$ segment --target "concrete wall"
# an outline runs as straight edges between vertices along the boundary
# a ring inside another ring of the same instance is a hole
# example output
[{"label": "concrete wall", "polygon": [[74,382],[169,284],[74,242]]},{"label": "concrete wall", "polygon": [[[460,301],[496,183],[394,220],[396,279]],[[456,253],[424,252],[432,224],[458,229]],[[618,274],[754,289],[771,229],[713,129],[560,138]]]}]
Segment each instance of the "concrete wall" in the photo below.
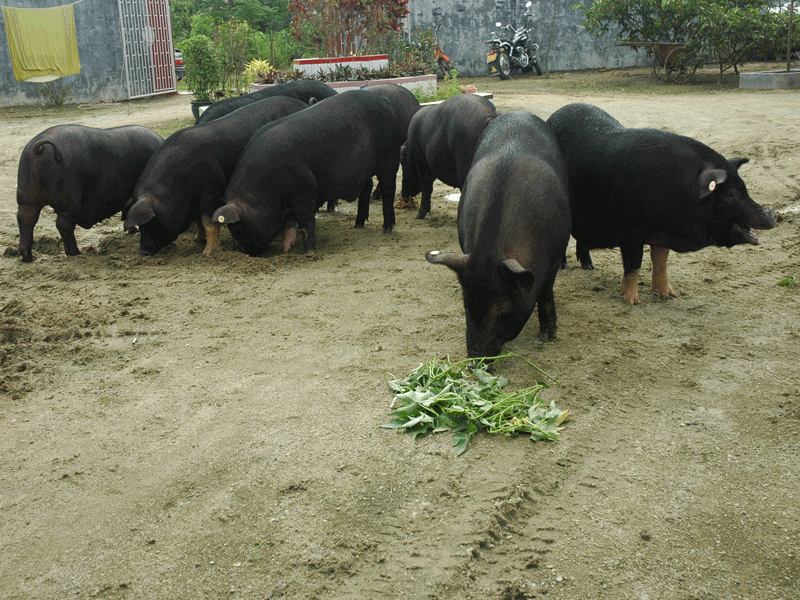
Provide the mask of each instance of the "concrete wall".
[{"label": "concrete wall", "polygon": [[[518,28],[527,0],[409,0],[409,27],[411,32],[440,24],[439,39],[443,51],[452,59],[454,68],[463,76],[479,76],[487,74],[485,54],[490,33],[496,29],[495,22],[500,21],[504,26],[509,23]],[[630,48],[614,46],[618,41],[612,34],[598,38],[582,30],[583,11],[572,8],[581,0],[532,0],[531,12],[534,16],[531,28],[534,40],[540,47],[539,53],[543,70],[560,71],[607,67],[623,67],[650,64],[643,52],[637,53]],[[594,0],[583,0],[583,4],[590,6]]]},{"label": "concrete wall", "polygon": [[[118,2],[114,0],[82,0],[74,5],[74,13],[81,67],[80,73],[56,80],[71,90],[74,102],[87,102],[108,101],[127,98]],[[14,79],[5,31],[4,19],[0,10],[0,106],[24,105],[40,102],[39,89],[42,84],[19,82]],[[18,8],[48,8],[68,4],[71,0],[2,0],[2,5]]]}]

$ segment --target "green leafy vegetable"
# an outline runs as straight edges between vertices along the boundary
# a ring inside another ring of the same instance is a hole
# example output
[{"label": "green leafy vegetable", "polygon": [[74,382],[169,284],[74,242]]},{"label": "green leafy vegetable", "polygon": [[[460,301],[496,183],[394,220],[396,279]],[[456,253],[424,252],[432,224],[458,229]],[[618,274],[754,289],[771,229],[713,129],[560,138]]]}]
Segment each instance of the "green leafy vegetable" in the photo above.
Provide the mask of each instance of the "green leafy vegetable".
[{"label": "green leafy vegetable", "polygon": [[778,285],[781,286],[790,287],[794,285],[797,279],[793,276],[784,279],[778,282]]},{"label": "green leafy vegetable", "polygon": [[489,373],[487,365],[496,360],[508,358],[519,358],[553,381],[557,382],[525,358],[513,353],[500,356],[466,360],[452,363],[447,359],[439,361],[435,358],[428,363],[420,366],[404,379],[393,378],[387,382],[395,397],[392,408],[400,401],[400,407],[392,411],[395,418],[381,427],[389,429],[406,430],[415,437],[428,432],[437,433],[452,429],[458,456],[462,454],[472,436],[481,430],[509,435],[529,433],[532,440],[557,439],[562,423],[568,419],[568,412],[557,409],[552,401],[548,405],[538,397],[539,390],[549,388],[544,382],[513,392],[503,391],[509,381],[500,374],[494,376]]}]

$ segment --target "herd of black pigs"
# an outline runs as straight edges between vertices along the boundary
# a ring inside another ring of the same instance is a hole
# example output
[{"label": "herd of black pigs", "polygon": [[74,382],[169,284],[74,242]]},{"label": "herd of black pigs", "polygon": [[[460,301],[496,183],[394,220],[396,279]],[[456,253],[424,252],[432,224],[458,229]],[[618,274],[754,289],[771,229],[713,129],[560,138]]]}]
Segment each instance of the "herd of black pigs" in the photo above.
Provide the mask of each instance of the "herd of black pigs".
[{"label": "herd of black pigs", "polygon": [[544,120],[527,111],[498,114],[491,101],[476,95],[460,95],[423,108],[411,92],[395,84],[376,85],[338,94],[323,82],[300,80],[214,103],[194,124],[164,139],[143,126],[96,129],[79,125],[54,126],[29,141],[20,157],[17,191],[20,256],[24,262],[32,261],[33,232],[43,206],[52,206],[67,255],[79,255],[74,226],[89,227],[121,211],[125,230],[140,232],[140,254],[152,256],[196,222],[205,256],[219,250],[221,224],[229,227],[236,249],[251,255],[261,255],[277,236],[286,252],[301,233],[304,253],[316,250],[315,214],[325,203],[331,211],[339,200],[358,201],[355,228],[368,220],[373,176],[377,177],[384,232],[392,232],[397,171],[402,163],[402,199],[420,194],[419,219],[428,214],[435,179],[461,190],[457,222],[461,253],[428,252],[426,260],[452,268],[462,288],[467,325],[467,350],[470,357],[500,355],[503,344],[517,337],[537,305],[541,339],[555,339],[557,324],[553,285],[563,265],[570,234],[577,240],[577,258],[584,269],[592,269],[590,249],[620,247],[624,269],[620,291],[628,304],[639,304],[637,288],[644,244],[650,245],[654,290],[663,296],[674,296],[665,273],[669,251],[690,252],[712,245],[760,244],[753,230],[774,228],[776,215],[753,201],[737,171],[747,158],[726,158],[697,140],[656,129],[628,129],[603,110],[589,104],[568,104]]}]

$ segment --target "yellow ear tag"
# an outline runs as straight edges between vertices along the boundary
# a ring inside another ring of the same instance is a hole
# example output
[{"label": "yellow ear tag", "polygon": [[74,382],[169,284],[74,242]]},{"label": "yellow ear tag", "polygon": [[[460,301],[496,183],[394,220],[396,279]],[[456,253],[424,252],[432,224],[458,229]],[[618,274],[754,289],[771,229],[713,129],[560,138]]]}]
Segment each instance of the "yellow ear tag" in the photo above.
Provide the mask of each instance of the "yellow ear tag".
[{"label": "yellow ear tag", "polygon": [[[219,215],[221,216],[218,216],[218,222],[220,223],[224,223],[225,219],[223,215]],[[713,189],[713,188],[714,187],[710,188]],[[713,181],[712,184],[713,186]]]},{"label": "yellow ear tag", "polygon": [[716,187],[716,183],[715,181],[711,181],[709,185],[709,191],[714,191],[715,187]]}]

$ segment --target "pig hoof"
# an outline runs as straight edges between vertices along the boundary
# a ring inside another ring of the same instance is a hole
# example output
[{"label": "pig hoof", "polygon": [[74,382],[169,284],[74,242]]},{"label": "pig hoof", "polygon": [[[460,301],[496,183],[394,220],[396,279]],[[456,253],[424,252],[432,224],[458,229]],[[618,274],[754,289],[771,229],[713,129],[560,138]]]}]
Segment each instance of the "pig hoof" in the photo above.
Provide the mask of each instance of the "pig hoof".
[{"label": "pig hoof", "polygon": [[630,294],[625,293],[627,294],[623,294],[624,296],[625,302],[630,305],[636,305],[640,304],[638,293]]},{"label": "pig hoof", "polygon": [[354,226],[354,228],[362,228],[364,227],[364,223],[360,223],[356,222]]},{"label": "pig hoof", "polygon": [[663,298],[676,298],[677,294],[669,287],[666,288],[654,287],[650,290]]},{"label": "pig hoof", "polygon": [[34,260],[32,255],[22,255],[22,262],[29,263],[34,261],[32,260]]},{"label": "pig hoof", "polygon": [[388,225],[383,227],[383,232],[386,233],[391,233],[393,229],[393,225]]},{"label": "pig hoof", "polygon": [[305,251],[305,256],[309,257],[313,257],[315,254],[315,249],[309,249]]},{"label": "pig hoof", "polygon": [[419,211],[417,215],[416,216],[417,219],[423,219],[426,217],[427,213],[428,212]]}]

